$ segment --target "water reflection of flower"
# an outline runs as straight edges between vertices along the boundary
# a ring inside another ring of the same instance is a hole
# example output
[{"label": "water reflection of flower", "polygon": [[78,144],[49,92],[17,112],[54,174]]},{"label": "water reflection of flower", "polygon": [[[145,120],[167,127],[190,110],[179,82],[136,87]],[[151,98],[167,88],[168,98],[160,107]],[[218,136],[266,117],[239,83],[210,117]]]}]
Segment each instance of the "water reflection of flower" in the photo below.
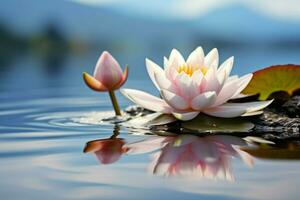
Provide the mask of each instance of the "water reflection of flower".
[{"label": "water reflection of flower", "polygon": [[116,126],[113,135],[109,138],[94,140],[87,143],[84,150],[85,153],[89,152],[93,152],[101,164],[111,164],[119,160],[124,153],[131,154],[140,154],[153,152],[153,159],[149,169],[151,173],[166,176],[184,176],[212,178],[229,180],[230,181],[234,180],[231,163],[233,157],[237,157],[241,159],[249,166],[253,166],[253,159],[249,154],[239,148],[242,146],[247,146],[247,142],[241,138],[227,135],[220,135],[201,137],[191,135],[167,136],[169,137],[159,136],[150,136],[143,140],[125,144],[124,139],[116,137],[119,135],[119,127]]},{"label": "water reflection of flower", "polygon": [[159,175],[170,176],[178,175],[179,176],[193,176],[209,178],[223,179],[231,181],[233,180],[233,176],[231,164],[231,157],[240,157],[247,165],[252,166],[253,164],[253,159],[249,154],[239,149],[238,146],[243,146],[247,144],[243,139],[231,136],[217,136],[199,137],[191,135],[182,135],[175,137],[164,137],[154,136],[142,141],[140,141],[126,145],[129,154],[137,154],[151,152],[156,150],[160,150],[152,155],[154,156],[150,169],[151,173]]}]

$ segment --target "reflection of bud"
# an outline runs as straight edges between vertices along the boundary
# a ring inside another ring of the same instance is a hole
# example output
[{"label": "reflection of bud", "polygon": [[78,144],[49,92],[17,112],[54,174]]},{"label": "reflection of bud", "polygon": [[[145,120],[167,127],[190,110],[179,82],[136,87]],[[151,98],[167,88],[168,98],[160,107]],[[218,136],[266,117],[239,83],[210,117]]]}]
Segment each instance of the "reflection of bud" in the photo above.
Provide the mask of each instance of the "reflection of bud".
[{"label": "reflection of bud", "polygon": [[126,145],[131,149],[128,153],[144,153],[160,149],[160,151],[154,154],[154,159],[150,169],[152,173],[160,175],[170,176],[174,175],[187,176],[197,176],[209,178],[216,178],[229,180],[233,180],[233,176],[231,166],[231,157],[240,157],[247,164],[252,165],[253,163],[251,156],[234,146],[237,145],[246,145],[245,141],[241,138],[230,136],[219,136],[199,137],[191,135],[182,135],[180,136],[163,138],[165,137],[151,137],[148,141],[146,140]]},{"label": "reflection of bud", "polygon": [[100,163],[105,164],[110,164],[116,162],[121,156],[121,155],[127,151],[127,148],[123,147],[125,143],[123,139],[115,138],[111,138],[113,139],[101,139],[88,142],[85,147],[84,150],[85,153],[91,152],[95,153],[96,156]]}]

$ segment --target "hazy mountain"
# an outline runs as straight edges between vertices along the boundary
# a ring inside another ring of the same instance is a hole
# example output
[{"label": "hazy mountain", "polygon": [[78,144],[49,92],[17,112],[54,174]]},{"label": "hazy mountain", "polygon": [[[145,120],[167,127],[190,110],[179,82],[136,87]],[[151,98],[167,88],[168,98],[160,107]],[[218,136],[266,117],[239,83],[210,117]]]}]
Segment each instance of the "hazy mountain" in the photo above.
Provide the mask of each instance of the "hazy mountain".
[{"label": "hazy mountain", "polygon": [[108,7],[96,7],[84,5],[69,1],[63,0],[0,0],[0,21],[19,33],[26,34],[37,33],[44,29],[47,24],[54,24],[69,37],[81,38],[90,41],[108,38],[108,39],[131,40],[149,44],[154,41],[159,43],[165,41],[170,42],[175,41],[184,43],[197,38],[209,40],[227,40],[260,41],[264,42],[275,39],[275,40],[287,38],[297,38],[300,33],[300,28],[299,24],[288,23],[271,19],[245,7],[238,5],[221,8],[213,11],[197,19],[190,21],[154,20],[149,17],[119,12]]},{"label": "hazy mountain", "polygon": [[208,32],[212,35],[218,37],[223,37],[232,39],[239,38],[243,39],[268,40],[281,39],[285,37],[290,37],[299,38],[300,30],[300,23],[275,20],[244,6],[236,4],[238,5],[229,6],[222,8],[217,9],[209,13],[205,17],[200,17],[192,22],[199,30],[203,30]]},{"label": "hazy mountain", "polygon": [[183,28],[175,22],[167,23],[162,23],[158,21],[121,14],[109,8],[103,7],[95,7],[84,5],[69,1],[61,0],[42,1],[38,0],[0,0],[0,21],[3,21],[15,30],[19,32],[28,34],[41,31],[47,23],[56,24],[62,31],[71,36],[83,38],[89,40],[106,37],[111,38],[119,37],[124,38],[138,38],[143,39],[168,37],[172,32],[172,36],[177,37],[188,34],[190,32],[187,27]]}]

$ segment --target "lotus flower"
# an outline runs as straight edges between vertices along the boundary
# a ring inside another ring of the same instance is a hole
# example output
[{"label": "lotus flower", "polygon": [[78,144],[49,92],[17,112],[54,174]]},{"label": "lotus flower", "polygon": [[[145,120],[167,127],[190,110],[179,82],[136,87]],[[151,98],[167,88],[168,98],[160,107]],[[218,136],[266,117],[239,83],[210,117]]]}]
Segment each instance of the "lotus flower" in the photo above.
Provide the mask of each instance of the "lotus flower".
[{"label": "lotus flower", "polygon": [[135,103],[149,110],[161,113],[172,114],[178,119],[183,120],[189,120],[195,117],[201,112],[213,116],[227,118],[260,114],[263,112],[259,111],[269,105],[272,101],[265,101],[245,103],[227,103],[228,100],[239,97],[241,92],[251,80],[253,74],[248,74],[241,77],[235,76],[229,76],[233,65],[233,57],[231,57],[218,67],[219,63],[219,58],[217,49],[213,49],[205,56],[201,47],[198,47],[190,54],[186,61],[178,51],[173,49],[168,59],[164,57],[164,70],[149,59],[145,59],[148,73],[151,79],[163,98],[159,98],[139,90],[129,89],[120,90],[125,96]]},{"label": "lotus flower", "polygon": [[91,88],[93,90],[102,92],[105,91],[109,92],[112,103],[116,113],[116,115],[121,115],[120,109],[117,102],[114,92],[114,90],[116,90],[120,88],[126,81],[128,76],[128,67],[125,68],[124,73],[122,71],[119,64],[111,55],[111,54],[106,51],[104,51],[99,58],[94,71],[94,75],[92,76],[85,72],[83,74],[83,78],[87,86]]},{"label": "lotus flower", "polygon": [[110,138],[106,139],[101,139],[88,142],[84,150],[85,153],[89,152],[93,152],[96,156],[100,163],[105,164],[110,164],[116,162],[121,156],[121,155],[127,151],[127,148],[123,146],[125,143],[123,139],[117,138]]},{"label": "lotus flower", "polygon": [[140,141],[125,145],[129,149],[128,154],[137,154],[151,152],[156,150],[160,150],[154,154],[154,158],[150,168],[150,171],[154,174],[166,176],[187,176],[224,179],[230,181],[234,180],[231,164],[231,157],[239,157],[249,166],[253,166],[253,159],[249,154],[239,149],[238,146],[245,146],[247,143],[241,138],[230,136],[217,136],[199,137],[191,135],[181,135],[176,137],[160,137],[154,136],[142,141]]}]

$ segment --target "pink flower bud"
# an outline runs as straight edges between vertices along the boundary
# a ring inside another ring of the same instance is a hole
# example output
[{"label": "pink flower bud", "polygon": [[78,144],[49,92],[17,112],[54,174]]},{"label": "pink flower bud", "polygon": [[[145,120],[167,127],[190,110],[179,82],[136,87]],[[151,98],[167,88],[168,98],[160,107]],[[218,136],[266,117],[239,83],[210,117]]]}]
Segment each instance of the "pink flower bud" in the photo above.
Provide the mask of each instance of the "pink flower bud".
[{"label": "pink flower bud", "polygon": [[108,51],[104,51],[101,55],[97,62],[96,67],[95,65],[94,75],[92,76],[86,73],[83,74],[83,77],[86,84],[92,89],[98,91],[112,91],[120,88],[125,82],[128,76],[128,67],[125,68],[124,73],[123,73],[121,68],[119,64]]}]

